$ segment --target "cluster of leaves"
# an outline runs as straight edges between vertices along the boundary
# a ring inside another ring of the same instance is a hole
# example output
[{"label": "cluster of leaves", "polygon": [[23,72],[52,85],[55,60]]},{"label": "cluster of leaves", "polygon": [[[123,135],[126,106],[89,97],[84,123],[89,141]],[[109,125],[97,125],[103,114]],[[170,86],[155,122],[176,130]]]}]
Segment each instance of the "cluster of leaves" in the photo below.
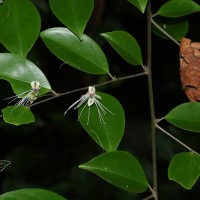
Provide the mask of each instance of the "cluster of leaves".
[{"label": "cluster of leaves", "polygon": [[[30,0],[6,0],[0,7],[0,26],[1,32],[0,37],[0,41],[10,53],[0,53],[0,79],[4,79],[10,83],[15,94],[18,95],[26,91],[30,91],[30,82],[35,81],[40,82],[40,96],[49,92],[54,93],[46,77],[40,69],[33,63],[27,59],[27,55],[37,39],[40,36],[47,47],[55,56],[64,62],[73,67],[84,72],[97,75],[106,74],[112,77],[109,71],[109,66],[105,55],[97,43],[84,33],[85,28],[92,13],[94,6],[94,0],[83,0],[79,1],[73,0],[49,0],[51,10],[54,14],[66,27],[54,27],[40,32],[41,21],[40,16],[36,8]],[[99,122],[99,112],[95,106],[86,106],[83,113],[81,114],[83,107],[81,106],[78,111],[79,116],[81,113],[80,123],[85,130],[91,137],[105,152],[78,167],[88,170],[92,172],[114,185],[124,190],[131,192],[140,193],[146,191],[149,185],[143,169],[138,160],[128,152],[117,150],[124,133],[125,121],[125,114],[122,105],[113,96],[103,93],[97,92],[97,95],[101,96],[103,105],[111,111],[114,115],[107,113],[104,117],[105,125]],[[179,41],[187,33],[188,27],[188,20],[182,17],[200,11],[200,6],[192,0],[170,0],[162,6],[152,18],[154,26],[154,33],[167,39],[166,32],[175,39]],[[176,181],[184,187],[189,189],[194,185],[200,174],[200,156],[194,153],[186,152],[176,155],[172,160],[169,167],[169,179]],[[132,65],[140,65],[145,69],[143,62],[140,48],[135,38],[127,32],[120,30],[104,33],[100,34],[125,61]],[[199,103],[186,103],[175,108],[164,117],[167,121],[183,129],[200,132]],[[2,111],[5,122],[18,125],[34,122],[34,116],[30,108],[19,105],[5,107]],[[49,191],[38,189],[22,189],[0,195],[0,199],[47,199],[62,200],[64,198]],[[136,1],[138,0],[127,0],[136,7],[144,14],[148,0]],[[88,123],[88,112],[90,112],[90,122]]]}]

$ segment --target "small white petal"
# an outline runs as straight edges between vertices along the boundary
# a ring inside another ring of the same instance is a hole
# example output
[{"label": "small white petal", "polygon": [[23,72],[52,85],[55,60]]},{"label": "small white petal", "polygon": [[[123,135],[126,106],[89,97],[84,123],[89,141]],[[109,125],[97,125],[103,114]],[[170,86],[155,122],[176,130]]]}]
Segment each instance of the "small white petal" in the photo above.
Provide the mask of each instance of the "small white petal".
[{"label": "small white petal", "polygon": [[31,88],[34,90],[39,90],[40,88],[40,83],[36,81],[32,81],[34,82],[31,82]]},{"label": "small white petal", "polygon": [[93,105],[94,101],[94,98],[89,98],[87,103],[89,107]]},{"label": "small white petal", "polygon": [[88,92],[90,96],[94,96],[96,92],[96,91],[95,87],[91,86],[88,87]]}]

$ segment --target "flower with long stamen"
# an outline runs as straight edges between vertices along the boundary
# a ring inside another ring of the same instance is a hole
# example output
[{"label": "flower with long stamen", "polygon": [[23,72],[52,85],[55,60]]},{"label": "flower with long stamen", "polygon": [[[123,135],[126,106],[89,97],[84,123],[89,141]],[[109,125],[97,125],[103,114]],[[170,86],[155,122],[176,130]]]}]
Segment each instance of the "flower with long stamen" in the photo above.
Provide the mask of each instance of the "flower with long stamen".
[{"label": "flower with long stamen", "polygon": [[76,101],[66,110],[64,114],[66,114],[73,106],[75,110],[84,104],[85,104],[80,112],[78,119],[79,120],[87,105],[88,107],[88,108],[87,125],[89,124],[90,116],[90,107],[94,105],[96,106],[100,123],[103,124],[105,124],[105,122],[103,118],[107,113],[108,112],[114,116],[114,114],[99,101],[103,101],[102,100],[101,96],[96,94],[96,90],[95,87],[91,86],[88,87],[88,92],[84,95],[83,95]]},{"label": "flower with long stamen", "polygon": [[26,91],[20,94],[7,98],[7,99],[11,99],[12,97],[12,99],[9,103],[9,104],[19,98],[22,98],[15,104],[16,106],[23,105],[21,106],[26,106],[26,107],[33,103],[33,101],[35,101],[37,99],[39,91],[41,87],[40,88],[40,83],[36,81],[32,81],[30,84],[31,86],[31,90]]}]

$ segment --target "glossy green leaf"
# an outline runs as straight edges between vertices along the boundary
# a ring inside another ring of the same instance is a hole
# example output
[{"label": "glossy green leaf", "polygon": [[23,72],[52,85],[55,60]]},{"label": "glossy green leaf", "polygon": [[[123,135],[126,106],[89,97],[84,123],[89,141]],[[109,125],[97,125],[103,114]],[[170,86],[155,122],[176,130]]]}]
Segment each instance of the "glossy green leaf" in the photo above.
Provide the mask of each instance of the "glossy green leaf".
[{"label": "glossy green leaf", "polygon": [[107,181],[112,184],[122,189],[130,192],[139,193],[144,192],[148,187],[148,183],[146,177],[142,168],[140,164],[136,158],[127,152],[121,151],[114,151],[112,152],[108,152],[101,155],[95,158],[90,161],[79,166],[80,168],[88,170],[94,173]]},{"label": "glossy green leaf", "polygon": [[19,106],[13,105],[15,106],[9,106],[3,109],[2,108],[3,118],[5,122],[10,124],[17,125],[27,124],[33,122],[35,122],[35,118],[33,114],[30,110],[29,108],[23,106]]},{"label": "glossy green leaf", "polygon": [[48,81],[45,76],[39,68],[34,64],[28,60],[17,55],[9,53],[1,53],[0,56],[0,79],[3,79],[8,81],[12,86],[13,90],[16,94],[20,94],[31,89],[31,87],[30,83],[33,81],[38,81],[40,84],[41,88],[39,94],[43,94],[48,92],[51,90],[51,86],[50,86]]},{"label": "glossy green leaf", "polygon": [[176,107],[168,113],[165,117],[166,120],[172,124],[180,128],[190,131],[196,132],[200,132],[200,103],[196,102],[188,102],[190,103],[185,103],[180,105]]},{"label": "glossy green leaf", "polygon": [[[105,150],[108,151],[112,151],[116,150],[122,138],[124,132],[125,124],[125,116],[124,111],[120,103],[113,96],[103,93],[98,92],[97,95],[101,96],[102,100],[99,100],[108,110],[105,109],[106,113],[104,116],[99,107],[98,108],[101,113],[103,120],[105,124],[101,121],[100,120],[97,108],[95,104],[94,103],[91,107],[90,105],[90,112],[88,106],[85,107],[80,117],[80,114],[84,106],[84,105],[79,108],[78,112],[79,120],[81,124],[86,131],[95,141],[98,144]],[[89,119],[88,121],[88,117],[89,115]]]},{"label": "glossy green leaf", "polygon": [[200,6],[196,3],[194,1],[182,0],[172,0],[174,1],[169,1],[162,5],[158,11],[157,14],[158,14],[165,17],[179,17],[188,15],[193,13],[198,12],[200,11]]},{"label": "glossy green leaf", "polygon": [[0,41],[9,51],[18,55],[25,56],[26,56],[29,51],[32,47],[39,35],[41,22],[39,13],[33,3],[29,0],[6,0],[0,7],[0,28],[1,32],[0,37]]},{"label": "glossy green leaf", "polygon": [[148,2],[148,0],[127,0],[134,5],[143,13],[144,13]]},{"label": "glossy green leaf", "polygon": [[0,200],[66,200],[65,198],[53,192],[47,190],[34,188],[30,188],[26,189],[21,189],[8,192],[4,193],[5,194],[0,195]]},{"label": "glossy green leaf", "polygon": [[133,65],[142,65],[142,60],[141,51],[139,46],[135,38],[128,33],[124,31],[112,31],[114,32],[109,32],[101,34],[109,43],[117,52],[121,57],[129,63]]},{"label": "glossy green leaf", "polygon": [[81,39],[83,38],[83,33],[87,23],[92,13],[92,12],[94,5],[94,0],[78,0],[80,1],[74,0],[49,0],[50,6],[51,9],[57,18],[73,32]]},{"label": "glossy green leaf", "polygon": [[88,73],[95,74],[104,74],[108,73],[109,69],[106,57],[100,47],[89,37],[85,35],[84,34],[83,39],[81,42],[72,32],[66,28],[53,28],[45,30],[41,34],[41,36],[46,45],[53,54],[54,54],[60,59],[71,66],[77,68],[77,69]]},{"label": "glossy green leaf", "polygon": [[200,156],[194,153],[190,152],[183,152],[174,156],[170,163],[168,170],[168,175],[169,179],[174,181],[178,183],[183,187],[187,189],[191,189],[195,183],[198,179],[200,175]]},{"label": "glossy green leaf", "polygon": [[[156,19],[156,23],[165,31],[176,40],[179,41],[184,37],[185,37],[188,31],[189,25],[187,20],[178,18],[164,18],[157,20]],[[157,35],[163,38],[168,39],[170,39],[167,36],[158,29],[157,29],[154,24],[153,28],[153,32]]]}]

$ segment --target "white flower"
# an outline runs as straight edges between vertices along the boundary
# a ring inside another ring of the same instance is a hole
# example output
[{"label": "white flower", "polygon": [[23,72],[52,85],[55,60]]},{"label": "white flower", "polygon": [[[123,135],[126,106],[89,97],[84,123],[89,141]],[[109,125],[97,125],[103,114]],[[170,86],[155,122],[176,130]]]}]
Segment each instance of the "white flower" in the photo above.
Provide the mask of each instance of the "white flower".
[{"label": "white flower", "polygon": [[18,101],[15,105],[19,106],[20,105],[27,106],[33,103],[33,101],[37,99],[40,88],[40,83],[36,81],[32,81],[30,84],[31,86],[31,90],[26,91],[20,94],[16,95],[12,97],[6,98],[8,99],[13,98],[9,103],[9,104],[19,98],[20,98],[22,99]]},{"label": "white flower", "polygon": [[[88,87],[88,92],[84,95],[83,95],[66,110],[64,114],[66,114],[73,106],[75,110],[76,109],[78,108],[85,103],[85,104],[79,115],[78,120],[80,119],[83,112],[87,105],[89,109],[88,114],[87,125],[89,124],[90,114],[90,107],[93,105],[95,105],[97,109],[99,118],[101,124],[105,124],[102,114],[105,115],[108,113],[106,112],[107,110],[110,114],[115,115],[99,101],[103,100],[102,99],[101,96],[98,95],[97,96],[95,87],[91,86]],[[77,104],[79,105],[76,105]]]}]

